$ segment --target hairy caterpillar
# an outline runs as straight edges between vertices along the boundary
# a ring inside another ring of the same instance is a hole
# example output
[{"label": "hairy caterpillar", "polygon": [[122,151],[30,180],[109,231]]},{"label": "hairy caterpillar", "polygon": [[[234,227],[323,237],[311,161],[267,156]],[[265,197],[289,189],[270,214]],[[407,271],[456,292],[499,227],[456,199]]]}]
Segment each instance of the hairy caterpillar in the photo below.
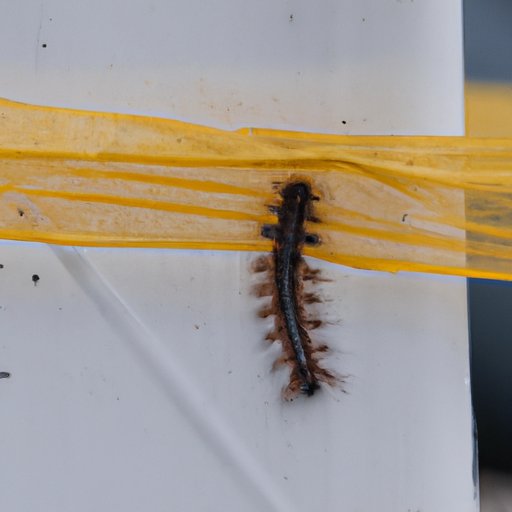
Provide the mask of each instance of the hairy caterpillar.
[{"label": "hairy caterpillar", "polygon": [[304,292],[304,281],[316,282],[321,280],[318,270],[314,270],[309,267],[302,256],[303,245],[316,245],[320,243],[319,236],[305,232],[305,222],[320,222],[314,215],[312,202],[320,199],[312,193],[310,185],[306,182],[293,180],[285,185],[280,192],[282,200],[280,206],[271,206],[271,211],[279,217],[276,225],[263,225],[261,235],[274,241],[273,254],[258,259],[254,269],[257,273],[267,271],[270,279],[256,287],[257,296],[272,296],[272,303],[260,311],[260,317],[275,316],[275,327],[267,336],[268,341],[281,341],[283,355],[275,361],[274,366],[287,365],[291,368],[289,383],[283,392],[284,399],[291,400],[301,393],[311,397],[320,386],[320,381],[333,386],[337,380],[334,374],[321,366],[319,359],[329,348],[325,345],[314,345],[307,330],[318,328],[323,322],[307,318],[305,307],[307,303],[322,302],[316,294]]}]

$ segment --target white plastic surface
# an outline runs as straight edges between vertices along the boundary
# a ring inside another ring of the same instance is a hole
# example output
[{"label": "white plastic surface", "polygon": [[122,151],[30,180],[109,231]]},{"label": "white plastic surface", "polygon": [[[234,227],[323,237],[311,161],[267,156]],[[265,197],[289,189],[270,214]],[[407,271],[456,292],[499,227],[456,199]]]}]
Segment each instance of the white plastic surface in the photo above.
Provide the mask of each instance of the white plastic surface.
[{"label": "white plastic surface", "polygon": [[[261,301],[249,294],[254,278],[248,267],[256,254],[154,250],[78,249],[6,242],[0,249],[0,371],[11,371],[11,379],[0,379],[0,492],[2,507],[11,512],[54,511],[300,511],[465,512],[478,510],[472,478],[472,441],[465,280],[421,275],[360,272],[312,260],[332,281],[320,287],[328,301],[317,308],[332,323],[318,335],[334,349],[328,365],[347,377],[346,392],[325,390],[312,398],[284,404],[279,395],[285,376],[270,370],[279,348],[262,342],[270,323],[255,317]],[[461,3],[375,0],[309,2],[241,1],[63,2],[56,1],[8,3],[0,20],[0,95],[43,104],[163,115],[225,127],[249,125],[351,133],[463,133]]]},{"label": "white plastic surface", "polygon": [[255,126],[350,134],[460,134],[463,129],[462,10],[460,0],[222,0],[214,2],[199,0],[25,0],[16,2],[4,1],[0,23],[1,57],[0,94],[9,98],[60,106],[157,115],[221,127]]}]

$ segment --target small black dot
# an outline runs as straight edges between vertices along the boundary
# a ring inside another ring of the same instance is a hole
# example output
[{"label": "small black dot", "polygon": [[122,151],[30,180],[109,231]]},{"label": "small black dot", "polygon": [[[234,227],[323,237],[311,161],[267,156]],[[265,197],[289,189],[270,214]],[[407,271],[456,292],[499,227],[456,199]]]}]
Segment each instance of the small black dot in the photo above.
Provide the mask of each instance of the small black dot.
[{"label": "small black dot", "polygon": [[306,245],[315,246],[320,244],[321,243],[320,238],[318,235],[314,234],[306,234],[304,240],[304,241]]},{"label": "small black dot", "polygon": [[0,269],[3,269],[4,267],[4,265],[2,264],[0,264]]},{"label": "small black dot", "polygon": [[17,209],[17,210],[20,217],[23,217],[25,212],[20,208]]},{"label": "small black dot", "polygon": [[45,43],[43,43],[42,46],[42,48],[47,48],[47,44]]},{"label": "small black dot", "polygon": [[37,274],[33,274],[32,276],[32,280],[34,284],[34,286],[36,286],[38,281],[40,280],[40,278]]},{"label": "small black dot", "polygon": [[275,239],[278,233],[277,232],[276,226],[272,225],[263,225],[261,231],[261,235],[265,238],[271,239]]},{"label": "small black dot", "polygon": [[346,123],[345,119],[344,121],[343,119],[342,124],[344,124],[345,126]]},{"label": "small black dot", "polygon": [[4,371],[0,372],[0,379],[6,378],[10,378],[11,374],[8,372],[2,372]]}]

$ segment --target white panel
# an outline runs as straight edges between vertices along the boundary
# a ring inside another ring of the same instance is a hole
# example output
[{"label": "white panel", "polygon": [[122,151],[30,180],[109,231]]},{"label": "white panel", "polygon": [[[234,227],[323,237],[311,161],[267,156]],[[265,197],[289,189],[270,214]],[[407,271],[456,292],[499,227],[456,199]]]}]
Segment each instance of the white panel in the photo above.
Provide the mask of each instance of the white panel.
[{"label": "white panel", "polygon": [[0,25],[3,71],[0,77],[0,93],[13,99],[83,108],[148,113],[222,127],[261,126],[339,133],[418,134],[454,134],[463,130],[462,33],[460,0],[318,0],[258,0],[187,1],[107,0],[25,0],[17,3],[5,0]]},{"label": "white panel", "polygon": [[[334,349],[328,365],[348,377],[344,390],[326,390],[311,398],[284,404],[279,397],[285,375],[269,371],[279,349],[262,341],[269,324],[255,317],[260,301],[249,294],[254,277],[248,269],[255,254],[187,251],[58,248],[34,244],[0,244],[0,371],[11,371],[11,379],[0,379],[0,455],[0,493],[3,507],[9,511],[274,510],[466,512],[477,509],[472,478],[472,444],[465,283],[463,279],[361,272],[312,260],[332,281],[321,286],[329,301],[318,308],[331,323],[319,336]],[[461,8],[459,1],[260,1],[56,1],[5,3],[0,23],[0,95],[43,104],[162,115],[226,128],[251,125],[347,133],[463,133]],[[41,277],[35,287],[33,273]]]}]

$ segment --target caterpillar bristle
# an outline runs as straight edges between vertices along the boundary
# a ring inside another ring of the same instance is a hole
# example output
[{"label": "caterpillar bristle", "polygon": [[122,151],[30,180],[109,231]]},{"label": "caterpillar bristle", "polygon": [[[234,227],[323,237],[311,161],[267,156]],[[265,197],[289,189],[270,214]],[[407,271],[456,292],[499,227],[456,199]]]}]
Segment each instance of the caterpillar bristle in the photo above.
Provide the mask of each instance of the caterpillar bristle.
[{"label": "caterpillar bristle", "polygon": [[259,273],[266,272],[272,270],[273,266],[272,258],[268,255],[264,255],[257,258],[252,265],[252,271],[255,273]]},{"label": "caterpillar bristle", "polygon": [[306,320],[304,323],[305,326],[307,330],[314,330],[320,328],[324,323],[323,321],[318,319],[313,319],[315,320]]},{"label": "caterpillar bristle", "polygon": [[279,340],[280,339],[279,334],[279,333],[274,330],[271,331],[266,334],[265,339],[266,340],[270,342],[275,342]]},{"label": "caterpillar bristle", "polygon": [[276,314],[271,306],[263,306],[258,312],[258,316],[261,318],[267,318],[270,316]]},{"label": "caterpillar bristle", "polygon": [[264,282],[263,283],[259,283],[254,286],[252,291],[255,296],[260,297],[265,297],[272,296],[273,294],[273,290],[274,288],[272,283]]},{"label": "caterpillar bristle", "polygon": [[290,357],[286,355],[282,355],[275,360],[272,366],[272,371],[274,371],[278,369],[283,366],[289,366],[293,367],[294,362],[293,361]]},{"label": "caterpillar bristle", "polygon": [[323,302],[322,300],[317,294],[313,293],[305,293],[303,296],[304,303],[308,304],[319,303]]}]

